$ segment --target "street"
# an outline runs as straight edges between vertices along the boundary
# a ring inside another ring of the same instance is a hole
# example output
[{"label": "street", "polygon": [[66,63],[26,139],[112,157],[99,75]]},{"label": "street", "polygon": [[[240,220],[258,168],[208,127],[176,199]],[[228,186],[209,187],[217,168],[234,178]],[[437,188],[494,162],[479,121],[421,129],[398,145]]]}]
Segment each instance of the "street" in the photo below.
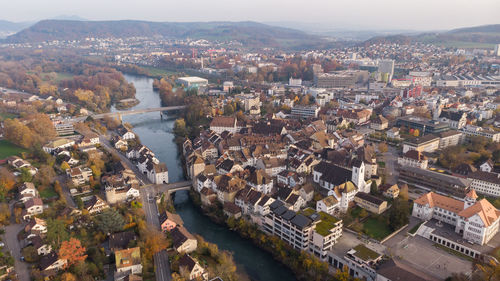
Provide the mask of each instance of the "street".
[{"label": "street", "polygon": [[[120,153],[119,153],[113,148],[105,137],[101,135],[100,138],[101,145],[112,154],[117,156],[135,173],[139,180],[148,185],[142,186],[140,190],[142,207],[145,214],[147,223],[154,226],[158,229],[160,228],[156,201],[149,202],[148,198],[148,194],[154,197],[156,194],[155,185],[151,185],[149,179],[137,169],[137,168],[127,157]],[[170,266],[167,252],[164,250],[154,255],[155,273],[157,281],[168,281],[172,280]]]},{"label": "street", "polygon": [[29,271],[28,266],[25,262],[21,261],[21,248],[19,242],[17,238],[18,233],[24,228],[24,224],[12,224],[5,227],[5,233],[3,239],[5,243],[7,248],[11,253],[14,258],[15,263],[14,267],[20,281],[30,281],[30,275]]}]

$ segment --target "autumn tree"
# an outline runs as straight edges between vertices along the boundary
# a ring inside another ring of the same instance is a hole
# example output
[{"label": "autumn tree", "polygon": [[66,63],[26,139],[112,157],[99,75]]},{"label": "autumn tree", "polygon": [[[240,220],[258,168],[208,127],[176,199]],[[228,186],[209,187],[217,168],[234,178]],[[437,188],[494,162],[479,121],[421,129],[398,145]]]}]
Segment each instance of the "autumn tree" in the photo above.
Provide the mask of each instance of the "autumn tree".
[{"label": "autumn tree", "polygon": [[52,166],[47,165],[43,165],[39,168],[38,172],[35,177],[35,181],[37,181],[42,189],[45,188],[51,184],[52,184],[56,176],[56,174]]},{"label": "autumn tree", "polygon": [[80,240],[79,240],[75,238],[71,238],[71,239],[67,241],[63,241],[59,250],[59,258],[67,260],[67,264],[66,266],[68,267],[74,264],[77,264],[84,261],[87,258],[86,251],[85,247],[82,246]]},{"label": "autumn tree", "polygon": [[142,241],[145,251],[145,256],[151,259],[154,254],[163,250],[169,247],[169,243],[166,239],[165,235],[161,232],[155,228],[151,226],[140,229]]},{"label": "autumn tree", "polygon": [[15,144],[24,148],[29,148],[33,146],[35,142],[35,137],[33,133],[30,128],[25,125],[17,119],[8,119],[4,121],[4,137],[8,140]]},{"label": "autumn tree", "polygon": [[386,153],[388,151],[388,147],[386,143],[384,142],[380,142],[378,145],[378,149],[380,153]]}]

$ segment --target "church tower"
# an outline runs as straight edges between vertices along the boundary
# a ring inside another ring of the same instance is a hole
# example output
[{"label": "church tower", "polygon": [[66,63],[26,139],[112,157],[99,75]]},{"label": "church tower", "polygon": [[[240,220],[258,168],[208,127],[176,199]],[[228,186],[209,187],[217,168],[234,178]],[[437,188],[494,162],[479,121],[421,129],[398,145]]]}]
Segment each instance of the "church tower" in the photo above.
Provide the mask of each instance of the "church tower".
[{"label": "church tower", "polygon": [[[352,181],[356,186],[360,192],[364,192],[367,193],[366,188],[366,184],[364,178],[365,171],[365,167],[363,161],[359,160],[355,160],[353,164],[352,173]],[[369,186],[368,188],[368,193],[369,191]]]}]

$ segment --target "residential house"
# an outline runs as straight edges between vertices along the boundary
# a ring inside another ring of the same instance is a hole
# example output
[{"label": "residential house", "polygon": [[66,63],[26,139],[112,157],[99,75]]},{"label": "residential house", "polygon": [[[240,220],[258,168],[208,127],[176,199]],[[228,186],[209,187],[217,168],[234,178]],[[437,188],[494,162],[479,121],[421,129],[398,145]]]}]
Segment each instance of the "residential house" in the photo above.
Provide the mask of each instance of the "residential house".
[{"label": "residential house", "polygon": [[198,262],[188,255],[186,254],[180,258],[179,261],[179,270],[185,272],[186,272],[190,275],[188,275],[189,280],[208,280],[208,274],[207,270],[202,267]]},{"label": "residential house", "polygon": [[331,195],[330,195],[316,202],[316,211],[319,212],[321,211],[331,215],[334,215],[336,210],[339,209],[340,205],[338,200],[337,200],[335,196]]},{"label": "residential house", "polygon": [[183,221],[181,218],[178,214],[170,213],[169,211],[165,211],[165,212],[160,214],[159,221],[161,230],[165,232],[167,231],[169,232],[173,229],[179,226],[183,226]]},{"label": "residential house", "polygon": [[194,251],[197,247],[197,241],[195,237],[186,230],[182,225],[171,230],[170,233],[172,238],[173,246],[176,251],[180,253],[189,253]]},{"label": "residential house", "polygon": [[60,259],[56,253],[54,252],[53,252],[49,254],[42,257],[39,264],[40,264],[40,268],[42,272],[46,275],[48,275],[52,273],[54,273],[65,268],[67,264],[67,260],[63,259]]},{"label": "residential house", "polygon": [[90,215],[102,212],[105,209],[109,208],[109,205],[102,199],[98,196],[94,194],[91,198],[84,202],[84,207],[88,212]]},{"label": "residential house", "polygon": [[35,198],[31,198],[24,203],[25,208],[23,212],[23,219],[26,220],[36,215],[43,213],[43,203],[41,199],[37,197],[33,197]]},{"label": "residential house", "polygon": [[381,115],[378,115],[378,116],[371,120],[371,122],[370,127],[375,130],[381,131],[387,129],[389,123],[387,119]]},{"label": "residential house", "polygon": [[142,274],[142,270],[141,257],[140,247],[131,248],[120,250],[115,251],[115,265],[117,273],[126,272],[134,274]]}]

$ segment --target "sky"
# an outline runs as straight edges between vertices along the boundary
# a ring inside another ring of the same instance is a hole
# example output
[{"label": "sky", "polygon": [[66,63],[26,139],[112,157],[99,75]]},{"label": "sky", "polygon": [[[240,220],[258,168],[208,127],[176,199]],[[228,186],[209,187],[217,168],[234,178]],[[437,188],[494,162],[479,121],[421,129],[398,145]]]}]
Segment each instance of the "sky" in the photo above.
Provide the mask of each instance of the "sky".
[{"label": "sky", "polygon": [[74,15],[91,20],[111,20],[130,19],[154,21],[231,21],[292,22],[313,23],[330,28],[368,30],[382,29],[403,30],[442,30],[488,24],[500,24],[500,0],[331,0],[168,0],[0,0],[0,19],[12,21],[33,21],[65,15]]}]

